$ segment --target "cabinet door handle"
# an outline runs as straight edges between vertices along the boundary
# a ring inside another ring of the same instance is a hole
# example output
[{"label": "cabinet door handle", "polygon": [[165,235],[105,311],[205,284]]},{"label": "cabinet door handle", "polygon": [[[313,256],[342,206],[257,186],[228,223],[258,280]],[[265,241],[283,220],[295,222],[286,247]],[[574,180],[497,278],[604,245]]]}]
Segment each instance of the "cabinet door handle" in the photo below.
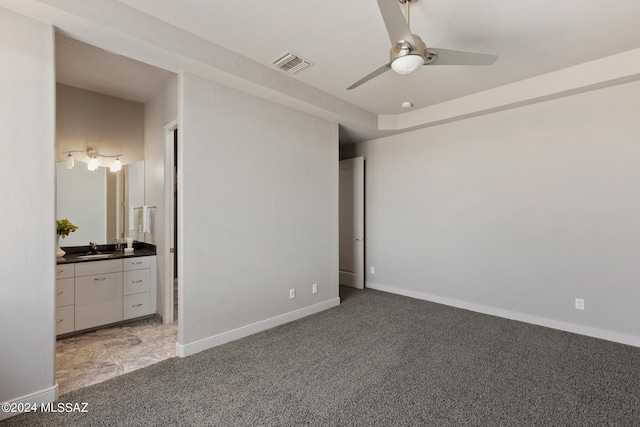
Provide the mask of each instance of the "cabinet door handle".
[{"label": "cabinet door handle", "polygon": [[137,265],[142,264],[142,262],[132,262],[132,265]]},{"label": "cabinet door handle", "polygon": [[61,291],[57,293],[57,296],[59,296],[63,294],[64,292],[65,291]]},{"label": "cabinet door handle", "polygon": [[106,277],[101,277],[103,278],[94,278],[94,281],[103,281],[107,279]]},{"label": "cabinet door handle", "polygon": [[64,319],[60,319],[56,322],[59,323],[60,323],[64,321]]},{"label": "cabinet door handle", "polygon": [[137,281],[132,281],[132,283],[135,283],[133,284],[143,282],[143,280],[135,280]]},{"label": "cabinet door handle", "polygon": [[139,304],[132,305],[133,308],[142,306],[144,304],[141,303]]},{"label": "cabinet door handle", "polygon": [[58,269],[57,274],[60,274],[64,272],[64,270],[59,270]]}]

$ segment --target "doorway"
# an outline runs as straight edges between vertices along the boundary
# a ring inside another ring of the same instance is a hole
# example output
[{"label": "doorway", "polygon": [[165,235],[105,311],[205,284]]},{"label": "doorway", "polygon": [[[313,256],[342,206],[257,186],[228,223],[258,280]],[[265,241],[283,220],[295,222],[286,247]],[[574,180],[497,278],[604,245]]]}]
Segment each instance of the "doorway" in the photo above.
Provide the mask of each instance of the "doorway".
[{"label": "doorway", "polygon": [[[98,244],[111,244],[114,237],[130,237],[158,245],[157,261],[164,260],[165,247],[158,240],[166,221],[156,223],[157,233],[151,233],[149,241],[141,230],[134,231],[131,207],[146,205],[147,197],[162,205],[164,192],[162,178],[148,173],[150,169],[167,167],[162,157],[164,128],[153,129],[153,142],[160,145],[151,152],[151,168],[145,147],[145,112],[149,101],[172,79],[178,80],[174,73],[118,55],[56,33],[56,118],[67,126],[57,125],[56,152],[58,161],[65,161],[66,151],[86,149],[90,135],[103,142],[101,150],[109,153],[118,153],[128,171],[127,178],[129,184],[119,183],[120,197],[113,197],[113,208],[102,213],[107,216],[113,215],[120,231],[106,231],[106,238]],[[119,324],[57,340],[54,373],[61,394],[175,356],[175,346],[177,339],[177,323],[166,324],[156,318],[144,318],[133,323]],[[164,297],[164,290],[161,286],[164,273],[164,269],[157,271],[157,291]],[[114,76],[132,76],[143,75],[144,84],[137,78],[114,78]],[[128,193],[129,204],[122,204],[124,191]],[[160,299],[156,312],[162,312],[164,300]],[[167,103],[174,99],[172,95],[157,101]],[[130,183],[134,175],[138,178],[137,184]],[[70,192],[56,189],[57,194]],[[76,215],[68,213],[70,220]],[[90,228],[84,223],[82,230]],[[138,197],[132,197],[134,189]],[[138,173],[133,173],[134,164]]]},{"label": "doorway", "polygon": [[364,289],[364,168],[365,160],[363,156],[340,161],[339,172],[339,284],[360,289]]}]

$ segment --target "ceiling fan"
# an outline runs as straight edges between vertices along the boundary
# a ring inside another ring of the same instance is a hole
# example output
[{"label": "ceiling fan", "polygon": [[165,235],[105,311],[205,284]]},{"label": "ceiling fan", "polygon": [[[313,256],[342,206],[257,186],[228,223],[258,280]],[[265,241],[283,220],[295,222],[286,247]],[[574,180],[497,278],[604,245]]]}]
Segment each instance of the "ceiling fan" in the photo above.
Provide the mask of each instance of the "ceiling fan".
[{"label": "ceiling fan", "polygon": [[[378,0],[379,7],[392,44],[390,52],[390,61],[350,86],[347,90],[353,89],[391,69],[400,74],[409,74],[417,70],[423,65],[491,65],[498,59],[498,55],[493,55],[436,48],[428,48],[419,36],[412,34],[409,27],[410,23],[410,3],[417,0]],[[406,21],[400,8],[395,3],[406,4]]]}]

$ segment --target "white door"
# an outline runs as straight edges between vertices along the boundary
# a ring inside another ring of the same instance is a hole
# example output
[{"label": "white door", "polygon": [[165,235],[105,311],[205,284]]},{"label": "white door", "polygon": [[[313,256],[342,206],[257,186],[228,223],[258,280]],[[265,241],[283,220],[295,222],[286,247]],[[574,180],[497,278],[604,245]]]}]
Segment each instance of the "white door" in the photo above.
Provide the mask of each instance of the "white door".
[{"label": "white door", "polygon": [[339,176],[339,284],[362,289],[364,288],[364,156],[351,159],[340,161]]}]

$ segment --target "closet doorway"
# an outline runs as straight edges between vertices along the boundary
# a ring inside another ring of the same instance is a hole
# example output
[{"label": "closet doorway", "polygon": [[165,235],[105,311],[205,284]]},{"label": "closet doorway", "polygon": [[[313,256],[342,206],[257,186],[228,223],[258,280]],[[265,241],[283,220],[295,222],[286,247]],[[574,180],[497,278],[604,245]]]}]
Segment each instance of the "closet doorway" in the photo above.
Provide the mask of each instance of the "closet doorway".
[{"label": "closet doorway", "polygon": [[365,160],[363,156],[340,161],[339,166],[339,284],[359,289],[364,289],[364,197],[364,178]]}]

